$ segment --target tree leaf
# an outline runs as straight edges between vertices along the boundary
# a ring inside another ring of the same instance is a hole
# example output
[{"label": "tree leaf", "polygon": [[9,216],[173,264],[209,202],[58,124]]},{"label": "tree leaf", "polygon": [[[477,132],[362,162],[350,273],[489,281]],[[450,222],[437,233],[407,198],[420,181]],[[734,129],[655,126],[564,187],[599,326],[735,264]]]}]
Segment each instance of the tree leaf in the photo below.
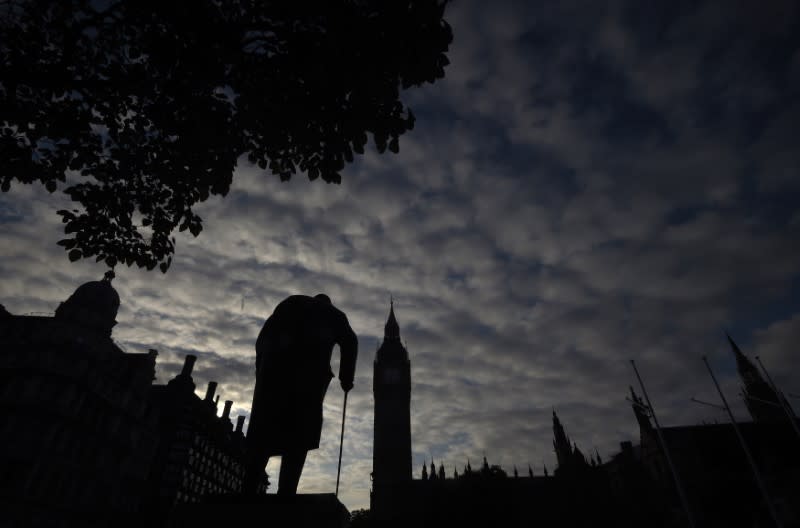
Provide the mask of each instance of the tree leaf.
[{"label": "tree leaf", "polygon": [[[418,85],[441,75],[452,36],[441,0],[416,0],[399,11],[397,2],[358,2],[331,0],[312,17],[303,2],[281,3],[280,9],[255,8],[240,0],[204,3],[184,16],[176,16],[173,3],[112,2],[108,16],[87,17],[86,13],[98,13],[97,0],[74,0],[63,5],[52,1],[44,14],[24,2],[4,15],[3,27],[14,28],[14,39],[0,39],[3,71],[18,72],[47,81],[26,84],[25,96],[3,99],[3,116],[13,116],[15,125],[32,137],[48,138],[46,149],[38,141],[16,142],[10,129],[1,127],[3,145],[11,145],[12,156],[0,156],[0,188],[6,192],[15,183],[41,182],[48,192],[56,192],[69,169],[78,180],[62,190],[76,205],[71,213],[59,210],[66,234],[74,233],[71,260],[99,255],[152,270],[174,253],[174,246],[162,242],[176,230],[188,229],[197,237],[203,224],[188,222],[193,208],[213,195],[228,193],[238,160],[244,159],[288,181],[299,169],[311,178],[337,183],[346,164],[354,162],[354,153],[363,154],[372,133],[378,152],[399,151],[398,137],[413,127],[413,114],[403,115],[400,86]],[[381,68],[361,67],[380,56]],[[95,36],[85,36],[88,19]],[[334,78],[322,72],[340,72]]]}]

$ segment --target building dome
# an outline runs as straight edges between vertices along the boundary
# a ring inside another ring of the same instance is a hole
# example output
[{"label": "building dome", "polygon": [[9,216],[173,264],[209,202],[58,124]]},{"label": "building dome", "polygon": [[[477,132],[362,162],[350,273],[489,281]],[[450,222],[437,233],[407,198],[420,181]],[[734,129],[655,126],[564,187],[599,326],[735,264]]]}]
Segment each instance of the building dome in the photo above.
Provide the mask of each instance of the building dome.
[{"label": "building dome", "polygon": [[111,284],[114,275],[113,271],[108,271],[101,281],[91,281],[81,285],[76,290],[66,301],[60,304],[55,313],[56,319],[76,324],[105,336],[110,336],[113,328],[116,324],[116,317],[120,304],[120,299],[118,294]]}]

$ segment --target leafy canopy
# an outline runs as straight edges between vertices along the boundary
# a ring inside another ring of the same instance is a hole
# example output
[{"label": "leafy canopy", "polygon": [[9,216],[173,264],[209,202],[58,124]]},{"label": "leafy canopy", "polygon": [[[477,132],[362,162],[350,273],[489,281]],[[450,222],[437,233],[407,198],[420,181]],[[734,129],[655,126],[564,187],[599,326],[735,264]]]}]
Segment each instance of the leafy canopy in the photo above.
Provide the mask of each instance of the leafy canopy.
[{"label": "leafy canopy", "polygon": [[363,152],[370,133],[379,152],[399,150],[398,137],[414,126],[414,114],[399,100],[400,90],[443,78],[452,31],[443,18],[446,0],[138,0],[134,1],[84,0],[0,0],[0,186],[4,192],[16,183],[41,182],[50,193],[60,187],[75,203],[76,209],[59,211],[68,237],[60,242],[72,260],[94,256],[112,266],[120,262],[167,271],[174,252],[174,229],[188,230],[196,237],[203,227],[192,207],[213,195],[227,194],[237,161],[242,156],[286,181],[299,170],[313,179],[339,184],[343,167]]}]

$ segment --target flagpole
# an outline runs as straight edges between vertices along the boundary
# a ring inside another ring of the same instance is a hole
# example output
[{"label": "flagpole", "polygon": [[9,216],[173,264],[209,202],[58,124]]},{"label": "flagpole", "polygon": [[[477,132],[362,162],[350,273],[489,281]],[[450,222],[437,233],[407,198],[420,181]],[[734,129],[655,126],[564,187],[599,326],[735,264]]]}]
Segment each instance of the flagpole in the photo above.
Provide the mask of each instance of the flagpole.
[{"label": "flagpole", "polygon": [[798,428],[797,418],[793,414],[793,412],[785,398],[779,390],[761,361],[759,356],[755,356],[756,359],[759,365],[766,377],[772,389],[775,394],[779,404],[782,408],[798,436],[800,438],[800,428]]},{"label": "flagpole", "polygon": [[772,518],[778,528],[783,527],[780,521],[768,494],[766,488],[750,451],[742,435],[738,425],[706,357],[703,355],[702,359],[715,385],[730,419],[740,443],[745,453],[756,481]]},{"label": "flagpole", "polygon": [[677,471],[672,460],[659,423],[645,387],[634,360],[629,360],[632,366],[637,378],[651,414],[656,428],[657,434],[667,461],[683,507],[690,528],[695,528],[694,520],[689,507],[688,501]]}]

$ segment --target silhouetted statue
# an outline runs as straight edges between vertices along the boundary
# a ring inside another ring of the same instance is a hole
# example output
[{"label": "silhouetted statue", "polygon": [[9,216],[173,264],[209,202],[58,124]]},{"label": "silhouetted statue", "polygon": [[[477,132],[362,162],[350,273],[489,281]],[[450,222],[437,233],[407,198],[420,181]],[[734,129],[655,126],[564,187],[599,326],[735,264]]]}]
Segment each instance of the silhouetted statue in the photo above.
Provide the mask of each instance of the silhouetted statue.
[{"label": "silhouetted statue", "polygon": [[343,391],[352,390],[357,353],[357,339],[344,313],[334,307],[326,295],[320,294],[314,297],[299,295],[290,296],[279,304],[263,326],[256,343],[256,383],[247,437],[249,464],[244,485],[244,493],[254,493],[261,475],[270,457],[282,456],[278,490],[279,495],[295,495],[308,450],[319,448],[322,423],[322,402],[333,374],[330,365],[333,346],[338,343],[341,352],[339,378]]}]

